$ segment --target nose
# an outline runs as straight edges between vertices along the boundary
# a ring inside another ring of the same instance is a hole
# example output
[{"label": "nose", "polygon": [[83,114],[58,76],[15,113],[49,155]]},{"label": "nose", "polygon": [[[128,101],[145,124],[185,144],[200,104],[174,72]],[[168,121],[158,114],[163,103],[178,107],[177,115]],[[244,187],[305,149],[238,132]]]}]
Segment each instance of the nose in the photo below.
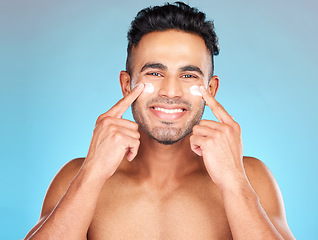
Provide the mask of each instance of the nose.
[{"label": "nose", "polygon": [[161,84],[158,94],[159,92],[159,96],[164,96],[172,99],[173,98],[177,98],[182,97],[183,93],[183,90],[182,85],[180,81],[177,77],[168,77],[166,76],[161,83]]}]

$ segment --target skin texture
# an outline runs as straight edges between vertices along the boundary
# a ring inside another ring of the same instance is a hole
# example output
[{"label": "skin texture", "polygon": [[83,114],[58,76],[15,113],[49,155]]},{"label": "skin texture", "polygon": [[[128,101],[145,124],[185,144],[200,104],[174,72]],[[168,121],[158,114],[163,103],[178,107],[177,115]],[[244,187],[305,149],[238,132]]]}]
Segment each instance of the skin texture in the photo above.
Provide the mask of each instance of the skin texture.
[{"label": "skin texture", "polygon": [[[245,239],[294,239],[286,220],[282,198],[278,185],[267,167],[260,160],[250,157],[243,157],[243,147],[240,127],[219,103],[215,99],[219,84],[219,79],[216,75],[209,79],[211,68],[211,58],[202,38],[195,35],[175,30],[156,32],[145,35],[133,50],[133,60],[132,76],[123,70],[120,74],[120,81],[124,98],[108,111],[98,118],[87,157],[72,160],[57,173],[48,190],[43,205],[40,220],[24,239]],[[217,118],[217,122],[209,120],[200,120],[204,106],[204,101]],[[120,118],[132,103],[137,123]],[[193,96],[189,90],[192,85],[205,86],[200,89],[202,96]],[[157,108],[186,109],[181,113],[164,113]],[[144,82],[151,82],[154,86],[154,93],[144,92]],[[168,142],[171,144],[162,144],[157,141]],[[130,87],[138,85],[132,91]]]}]

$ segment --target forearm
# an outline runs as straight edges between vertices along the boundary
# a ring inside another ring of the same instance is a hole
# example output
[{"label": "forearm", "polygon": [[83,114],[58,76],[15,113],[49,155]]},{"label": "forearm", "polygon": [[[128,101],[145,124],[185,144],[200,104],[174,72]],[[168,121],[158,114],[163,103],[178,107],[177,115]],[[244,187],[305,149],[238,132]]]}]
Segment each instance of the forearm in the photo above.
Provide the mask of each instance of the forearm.
[{"label": "forearm", "polygon": [[265,211],[261,205],[259,199],[247,180],[244,180],[234,186],[222,190],[223,199],[226,212],[232,233],[234,239],[239,240],[249,240],[247,239],[255,240],[259,240],[263,239],[270,240],[282,240],[283,238],[272,223],[268,217]]},{"label": "forearm", "polygon": [[92,170],[83,166],[71,183],[64,195],[54,209],[42,224],[31,236],[27,236],[26,239],[33,239],[31,240],[40,239],[86,239],[87,232],[95,211],[100,192],[105,180],[96,177],[96,175],[92,174]]}]

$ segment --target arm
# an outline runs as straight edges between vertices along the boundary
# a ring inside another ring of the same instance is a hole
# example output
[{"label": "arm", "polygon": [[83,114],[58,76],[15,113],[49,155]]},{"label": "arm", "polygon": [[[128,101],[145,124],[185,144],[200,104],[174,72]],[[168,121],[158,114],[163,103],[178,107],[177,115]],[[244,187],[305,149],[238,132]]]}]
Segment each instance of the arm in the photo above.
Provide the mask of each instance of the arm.
[{"label": "arm", "polygon": [[38,222],[27,235],[24,239],[63,239],[70,233],[72,233],[68,239],[86,239],[86,234],[94,213],[100,190],[103,184],[102,179],[94,179],[92,174],[89,174],[88,170],[81,168],[84,159],[75,159],[66,164],[58,173],[53,180],[49,187],[43,203],[41,214],[40,218]]},{"label": "arm", "polygon": [[140,84],[135,88],[107,112],[101,115],[97,120],[87,157],[84,159],[72,161],[62,168],[52,182],[45,198],[40,219],[34,228],[29,232],[25,238],[30,240],[41,239],[86,239],[87,232],[95,212],[100,193],[106,180],[112,176],[124,157],[129,161],[133,160],[137,153],[139,145],[139,139],[138,124],[121,118],[123,114],[135,99],[140,95],[143,90],[144,85]]},{"label": "arm", "polygon": [[225,110],[203,86],[201,92],[204,99],[215,115],[219,122],[208,120],[202,120],[199,125],[194,126],[193,130],[193,134],[190,139],[192,150],[197,154],[202,157],[208,172],[212,180],[219,188],[222,194],[226,213],[234,239],[250,240],[263,239],[280,239],[294,239],[286,220],[282,198],[278,187],[274,178],[264,164],[255,159],[245,157],[243,165],[243,147],[240,127]]},{"label": "arm", "polygon": [[248,158],[244,157],[244,166],[248,179],[245,178],[240,181],[236,181],[236,184],[231,185],[222,191],[223,198],[226,212],[234,239],[295,239],[288,226],[285,214],[283,200],[278,186],[273,176],[267,167],[261,161],[254,158]]}]

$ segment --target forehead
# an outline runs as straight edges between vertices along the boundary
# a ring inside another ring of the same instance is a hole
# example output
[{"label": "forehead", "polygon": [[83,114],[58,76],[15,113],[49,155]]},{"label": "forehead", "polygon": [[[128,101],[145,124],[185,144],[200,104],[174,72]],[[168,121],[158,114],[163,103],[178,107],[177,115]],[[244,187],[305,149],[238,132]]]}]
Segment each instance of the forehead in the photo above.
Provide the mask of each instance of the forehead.
[{"label": "forehead", "polygon": [[183,66],[189,65],[198,66],[203,72],[207,73],[211,71],[212,63],[211,55],[205,44],[204,40],[198,35],[177,30],[168,30],[166,31],[154,32],[144,35],[136,47],[132,49],[133,62],[132,67],[133,72],[140,70],[144,64],[151,62],[156,62],[161,63],[168,67],[169,70],[178,69]]}]

